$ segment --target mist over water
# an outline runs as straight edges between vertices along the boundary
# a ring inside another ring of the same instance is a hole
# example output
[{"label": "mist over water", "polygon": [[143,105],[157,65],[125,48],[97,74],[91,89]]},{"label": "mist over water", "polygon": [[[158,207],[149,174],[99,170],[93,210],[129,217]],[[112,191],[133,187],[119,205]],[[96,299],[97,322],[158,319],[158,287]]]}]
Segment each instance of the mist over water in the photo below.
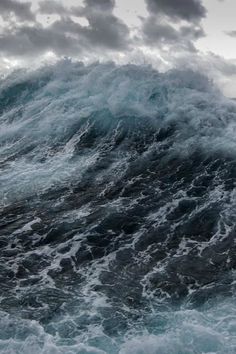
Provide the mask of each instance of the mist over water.
[{"label": "mist over water", "polygon": [[25,353],[156,354],[234,354],[236,350],[235,253],[236,198],[235,187],[236,159],[236,104],[222,95],[205,76],[189,71],[172,71],[162,74],[149,67],[128,65],[119,67],[112,63],[89,65],[62,61],[53,66],[44,67],[37,71],[16,71],[0,82],[0,346],[0,353]]}]

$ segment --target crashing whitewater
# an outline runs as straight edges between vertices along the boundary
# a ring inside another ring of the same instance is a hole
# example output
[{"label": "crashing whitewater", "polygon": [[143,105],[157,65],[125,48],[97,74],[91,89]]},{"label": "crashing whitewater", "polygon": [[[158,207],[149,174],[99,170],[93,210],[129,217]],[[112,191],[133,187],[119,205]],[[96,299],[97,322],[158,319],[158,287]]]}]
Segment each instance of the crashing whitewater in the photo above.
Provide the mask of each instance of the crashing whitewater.
[{"label": "crashing whitewater", "polygon": [[36,71],[16,71],[0,81],[0,343],[0,353],[62,354],[236,354],[236,303],[235,298],[236,276],[236,248],[235,244],[236,224],[236,104],[222,95],[207,78],[198,73],[174,70],[166,73],[159,73],[151,68],[130,65],[119,67],[112,63],[87,65],[63,61],[53,66],[48,66]]}]

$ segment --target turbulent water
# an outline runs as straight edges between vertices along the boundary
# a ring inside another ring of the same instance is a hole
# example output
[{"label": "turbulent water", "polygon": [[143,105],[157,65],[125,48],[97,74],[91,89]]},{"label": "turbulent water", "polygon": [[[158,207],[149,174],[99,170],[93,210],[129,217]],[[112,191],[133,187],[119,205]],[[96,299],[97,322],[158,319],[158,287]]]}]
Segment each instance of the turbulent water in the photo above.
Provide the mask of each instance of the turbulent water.
[{"label": "turbulent water", "polygon": [[236,103],[227,99],[202,75],[188,71],[172,71],[162,74],[148,67],[126,66],[118,67],[111,63],[86,66],[81,63],[62,62],[33,72],[17,71],[0,81],[0,352],[8,354],[56,354],[61,353],[72,354],[236,354],[236,248],[235,244],[236,224]]}]

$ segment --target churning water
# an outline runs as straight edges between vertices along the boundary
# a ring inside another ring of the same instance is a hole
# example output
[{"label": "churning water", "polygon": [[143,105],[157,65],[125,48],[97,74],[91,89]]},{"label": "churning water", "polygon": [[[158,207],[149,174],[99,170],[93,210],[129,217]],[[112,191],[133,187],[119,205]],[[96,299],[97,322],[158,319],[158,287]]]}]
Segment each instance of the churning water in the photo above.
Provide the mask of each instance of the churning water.
[{"label": "churning water", "polygon": [[236,191],[235,187],[236,167],[236,104],[223,96],[203,75],[189,71],[173,71],[162,74],[148,67],[128,66],[118,67],[111,63],[86,65],[64,61],[50,67],[45,67],[33,72],[17,71],[0,82],[0,335],[0,352],[10,354],[73,354],[236,354],[236,303],[235,298],[236,276]]}]

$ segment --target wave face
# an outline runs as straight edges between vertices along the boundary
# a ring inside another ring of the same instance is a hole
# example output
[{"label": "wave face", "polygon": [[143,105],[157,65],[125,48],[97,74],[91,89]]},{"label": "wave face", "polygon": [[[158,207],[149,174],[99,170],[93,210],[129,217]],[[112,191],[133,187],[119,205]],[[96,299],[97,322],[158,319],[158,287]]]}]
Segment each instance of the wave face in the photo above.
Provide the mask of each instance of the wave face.
[{"label": "wave face", "polygon": [[232,354],[236,352],[235,254],[236,200],[235,184],[236,166],[236,104],[224,97],[203,75],[189,71],[173,71],[162,74],[148,67],[127,66],[117,67],[112,63],[87,65],[65,61],[51,67],[46,67],[34,72],[17,71],[0,82],[0,281],[0,351],[4,353],[25,353],[156,354]]}]

